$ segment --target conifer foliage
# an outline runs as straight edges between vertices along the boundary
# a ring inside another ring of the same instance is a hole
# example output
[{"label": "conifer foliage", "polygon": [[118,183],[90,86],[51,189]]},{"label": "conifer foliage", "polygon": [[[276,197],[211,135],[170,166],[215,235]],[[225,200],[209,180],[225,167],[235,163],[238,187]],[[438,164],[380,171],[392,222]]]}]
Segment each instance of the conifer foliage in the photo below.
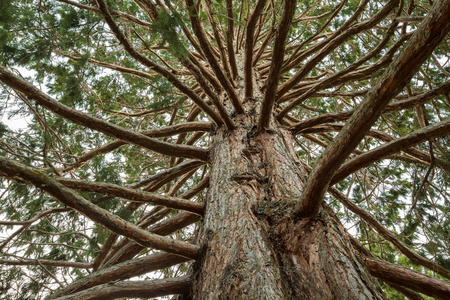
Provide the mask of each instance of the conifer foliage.
[{"label": "conifer foliage", "polygon": [[36,0],[22,1],[0,0],[0,299],[100,299],[170,297],[202,299],[422,299],[426,296],[450,300],[450,4],[448,0],[315,1],[311,0]]}]

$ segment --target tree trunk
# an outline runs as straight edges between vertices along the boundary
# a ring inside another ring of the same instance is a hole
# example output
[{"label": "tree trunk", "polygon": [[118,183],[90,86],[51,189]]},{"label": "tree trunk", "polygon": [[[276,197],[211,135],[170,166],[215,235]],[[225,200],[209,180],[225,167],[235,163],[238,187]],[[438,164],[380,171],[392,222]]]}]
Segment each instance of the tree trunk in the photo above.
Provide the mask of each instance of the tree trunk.
[{"label": "tree trunk", "polygon": [[231,132],[219,130],[215,136],[215,145],[210,153],[211,165],[211,181],[206,203],[206,211],[200,231],[202,250],[194,269],[192,295],[193,299],[384,299],[383,293],[368,273],[364,265],[353,249],[347,234],[331,210],[324,206],[315,218],[295,221],[289,217],[301,192],[302,186],[307,174],[295,153],[290,133],[281,128],[256,134],[255,119],[253,115],[241,116],[235,121],[238,127]]}]

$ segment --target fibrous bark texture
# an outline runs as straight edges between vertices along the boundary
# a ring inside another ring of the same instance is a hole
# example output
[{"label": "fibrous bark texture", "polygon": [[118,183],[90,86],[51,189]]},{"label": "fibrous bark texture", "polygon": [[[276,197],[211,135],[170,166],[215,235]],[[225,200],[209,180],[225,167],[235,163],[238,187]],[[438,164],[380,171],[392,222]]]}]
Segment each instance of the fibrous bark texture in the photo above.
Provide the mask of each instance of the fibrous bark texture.
[{"label": "fibrous bark texture", "polygon": [[363,262],[353,250],[345,230],[335,216],[331,209],[325,208],[321,209],[316,217],[312,219],[306,219],[295,225],[290,219],[277,225],[274,231],[278,239],[274,239],[279,247],[278,253],[281,266],[296,299],[385,299],[384,295],[368,274]]},{"label": "fibrous bark texture", "polygon": [[202,249],[194,269],[193,299],[384,299],[383,294],[367,273],[364,264],[354,252],[344,229],[331,210],[323,207],[314,219],[308,218],[296,223],[286,215],[291,214],[300,195],[307,173],[293,150],[290,133],[280,129],[255,133],[255,119],[252,115],[242,116],[234,120],[238,127],[231,132],[218,131],[215,136],[215,145],[210,155],[211,163],[211,183],[206,203],[205,214],[200,234]]}]

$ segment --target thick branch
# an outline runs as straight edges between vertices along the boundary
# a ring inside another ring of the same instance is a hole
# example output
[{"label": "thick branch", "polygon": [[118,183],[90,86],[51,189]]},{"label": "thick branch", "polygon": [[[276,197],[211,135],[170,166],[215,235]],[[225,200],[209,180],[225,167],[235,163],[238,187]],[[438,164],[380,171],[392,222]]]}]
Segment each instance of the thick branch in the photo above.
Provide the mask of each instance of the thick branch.
[{"label": "thick branch", "polygon": [[337,170],[370,129],[372,125],[378,118],[388,103],[409,81],[423,62],[429,57],[433,50],[446,35],[450,28],[450,22],[448,18],[450,14],[450,2],[442,0],[435,2],[434,6],[424,21],[409,40],[406,46],[373,88],[369,92],[364,100],[332,143],[325,151],[313,170],[306,184],[298,206],[295,210],[295,214],[299,217],[309,217],[315,215],[332,178]]},{"label": "thick branch", "polygon": [[[388,284],[393,288],[408,297],[408,299],[413,300],[424,300],[424,299],[420,294],[415,292],[415,291],[408,289],[402,286],[397,285],[391,282],[385,282]],[[377,258],[369,249],[364,246],[356,239],[353,236],[349,235],[350,241],[357,251],[368,259],[375,259]]]},{"label": "thick branch", "polygon": [[450,279],[450,271],[449,271],[437,264],[425,258],[408,248],[405,244],[400,241],[388,230],[380,223],[370,213],[363,209],[358,206],[349,200],[340,192],[335,188],[331,187],[329,190],[330,194],[334,197],[346,207],[351,211],[360,217],[377,231],[382,237],[388,241],[393,245],[403,254],[412,261],[425,267],[432,271],[437,273],[445,278]]},{"label": "thick branch", "polygon": [[365,262],[370,274],[381,279],[381,280],[408,288],[432,297],[443,300],[450,299],[450,284],[432,277],[390,263],[378,260],[368,259]]},{"label": "thick branch", "polygon": [[216,112],[208,105],[191,89],[185,85],[179,80],[170,72],[166,70],[143,55],[136,50],[121,31],[118,26],[114,21],[104,1],[102,0],[96,0],[103,16],[108,25],[124,48],[131,56],[142,64],[146,66],[165,77],[171,83],[179,90],[194,101],[194,103],[198,106],[215,121],[220,119]]},{"label": "thick branch", "polygon": [[166,253],[158,253],[151,255],[131,260],[106,268],[97,271],[79,279],[51,296],[52,299],[77,292],[83,290],[102,284],[114,281],[128,279],[130,278],[166,268],[188,261],[189,259],[174,254]]},{"label": "thick branch", "polygon": [[205,161],[207,157],[207,151],[203,149],[191,146],[183,145],[175,145],[150,138],[141,133],[128,130],[108,122],[70,108],[60,103],[44,93],[32,85],[22,80],[11,73],[0,65],[0,80],[14,89],[19,91],[31,99],[35,100],[38,104],[63,117],[73,122],[122,140],[148,149],[162,154],[176,157],[197,158]]},{"label": "thick branch", "polygon": [[95,222],[115,232],[133,240],[144,246],[154,248],[192,258],[197,258],[198,247],[187,243],[174,240],[150,233],[127,221],[126,221],[99,207],[77,194],[43,173],[34,169],[0,156],[0,175],[4,177],[26,181],[45,191],[66,205],[78,211]]},{"label": "thick branch", "polygon": [[[190,132],[209,131],[211,130],[211,122],[186,122],[188,123],[177,124],[158,129],[145,131],[141,132],[147,136],[152,137],[163,137],[175,135],[177,134]],[[113,151],[127,144],[128,143],[121,140],[117,140],[104,145],[99,148],[91,150],[82,156],[77,159],[75,163],[63,169],[58,171],[62,173],[67,173],[75,170],[83,166],[90,160],[100,154],[105,154]]]},{"label": "thick branch", "polygon": [[137,202],[150,203],[157,205],[161,205],[166,207],[188,211],[199,215],[203,215],[204,208],[202,204],[185,200],[180,198],[167,196],[153,193],[136,190],[109,183],[93,182],[64,178],[58,178],[57,181],[72,189],[92,192],[106,194],[130,200]]},{"label": "thick branch", "polygon": [[228,57],[232,73],[233,78],[236,78],[238,74],[236,60],[234,52],[233,40],[234,38],[234,19],[233,13],[232,0],[226,0],[227,18],[227,30],[226,37],[227,47]]},{"label": "thick branch", "polygon": [[79,300],[107,300],[121,298],[151,298],[164,296],[168,295],[188,293],[190,286],[190,277],[186,276],[182,277],[165,279],[158,279],[150,281],[131,281],[103,284],[71,295],[55,298],[58,300],[72,300],[70,299]]},{"label": "thick branch", "polygon": [[333,177],[330,184],[332,185],[344,179],[352,173],[362,168],[391,154],[396,153],[427,140],[450,133],[450,119],[431,126],[428,126],[385,144],[360,155],[343,164]]},{"label": "thick branch", "polygon": [[223,86],[233,105],[237,113],[241,113],[244,111],[242,105],[239,100],[238,96],[234,88],[229,80],[226,76],[224,71],[219,64],[216,59],[214,55],[213,51],[198,17],[198,12],[195,5],[193,0],[185,0],[187,9],[188,7],[191,22],[193,30],[198,39],[202,49],[211,67],[214,71],[216,76]]},{"label": "thick branch", "polygon": [[253,84],[252,80],[253,68],[253,63],[254,41],[254,36],[256,24],[261,14],[266,3],[266,0],[258,0],[258,1],[251,15],[247,25],[245,45],[244,66],[245,93],[245,98],[249,98],[253,97]]},{"label": "thick branch", "polygon": [[[423,93],[416,96],[411,97],[407,99],[394,102],[387,105],[383,113],[383,114],[391,112],[394,112],[420,105],[425,103],[437,96],[446,93],[450,92],[450,80],[441,85],[429,91]],[[290,130],[295,134],[306,128],[329,122],[333,122],[342,121],[346,120],[351,117],[355,110],[349,110],[349,111],[334,113],[325,114],[302,121],[295,124],[290,127]]]},{"label": "thick branch", "polygon": [[280,22],[277,29],[277,33],[272,54],[271,64],[268,77],[266,84],[266,89],[260,112],[260,116],[258,122],[258,129],[268,129],[276,96],[278,86],[281,73],[285,49],[285,45],[290,26],[295,12],[296,2],[295,0],[291,0],[289,1],[284,1],[283,11]]},{"label": "thick branch", "polygon": [[69,267],[83,269],[89,269],[94,268],[92,264],[83,263],[79,262],[59,261],[52,260],[34,259],[12,260],[2,260],[4,259],[0,260],[0,264],[7,265],[26,266],[38,266],[40,265],[58,267]]}]

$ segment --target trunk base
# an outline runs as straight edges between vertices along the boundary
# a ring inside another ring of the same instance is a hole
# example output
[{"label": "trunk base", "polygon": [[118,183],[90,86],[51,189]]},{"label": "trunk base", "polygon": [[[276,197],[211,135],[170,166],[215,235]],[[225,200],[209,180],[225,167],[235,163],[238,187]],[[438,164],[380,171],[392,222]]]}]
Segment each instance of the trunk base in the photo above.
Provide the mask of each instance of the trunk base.
[{"label": "trunk base", "polygon": [[385,299],[384,293],[377,285],[373,277],[368,274],[363,261],[353,248],[345,230],[330,208],[323,208],[314,219],[306,219],[296,223],[290,219],[283,220],[273,227],[273,244],[277,246],[277,257],[285,280],[288,284],[295,299]]},{"label": "trunk base", "polygon": [[384,299],[384,295],[368,274],[362,262],[355,253],[345,230],[330,208],[322,208],[316,217],[295,222],[289,218],[302,192],[302,185],[307,175],[302,164],[298,161],[289,132],[281,130],[255,133],[252,126],[238,128],[230,132],[220,132],[216,134],[215,145],[211,153],[211,184],[207,195],[204,219],[198,235],[198,244],[204,247],[194,267],[192,294],[192,299]]}]

